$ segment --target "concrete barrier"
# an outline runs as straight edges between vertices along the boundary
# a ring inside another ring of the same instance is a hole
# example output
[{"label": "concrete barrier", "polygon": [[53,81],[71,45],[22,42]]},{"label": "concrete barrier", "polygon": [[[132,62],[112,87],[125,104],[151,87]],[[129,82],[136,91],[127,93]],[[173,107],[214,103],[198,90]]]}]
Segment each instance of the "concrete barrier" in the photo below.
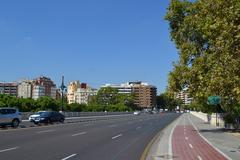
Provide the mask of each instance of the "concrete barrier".
[{"label": "concrete barrier", "polygon": [[193,111],[190,112],[190,113],[195,116],[201,119],[206,123],[208,123],[212,125],[216,126],[216,117],[217,119],[218,124],[219,122],[219,127],[225,127],[225,124],[223,118],[221,114],[218,114],[217,118],[215,113],[214,113],[210,115],[205,113]]}]

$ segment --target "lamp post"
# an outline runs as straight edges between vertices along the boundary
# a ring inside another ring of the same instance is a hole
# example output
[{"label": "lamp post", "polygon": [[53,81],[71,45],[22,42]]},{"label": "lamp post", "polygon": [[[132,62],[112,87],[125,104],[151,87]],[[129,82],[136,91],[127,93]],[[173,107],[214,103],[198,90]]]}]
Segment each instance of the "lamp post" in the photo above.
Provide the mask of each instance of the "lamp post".
[{"label": "lamp post", "polygon": [[62,105],[61,103],[62,107],[61,105],[61,110],[63,113],[63,103],[64,95],[63,94],[64,90],[66,87],[64,84],[64,76],[62,76],[62,83],[60,87],[62,94],[61,93]]}]

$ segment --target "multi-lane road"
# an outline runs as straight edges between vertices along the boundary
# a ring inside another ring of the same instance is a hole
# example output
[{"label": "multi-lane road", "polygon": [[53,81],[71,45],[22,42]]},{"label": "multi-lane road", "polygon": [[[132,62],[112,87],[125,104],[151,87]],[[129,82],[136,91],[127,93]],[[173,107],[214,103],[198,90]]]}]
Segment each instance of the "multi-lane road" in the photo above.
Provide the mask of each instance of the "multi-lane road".
[{"label": "multi-lane road", "polygon": [[104,120],[70,123],[49,125],[37,127],[31,127],[15,129],[0,130],[0,159],[3,160],[97,160],[95,159],[104,160],[136,160],[140,159],[142,154],[153,137],[162,129],[179,116],[179,114],[171,113],[166,113],[162,114],[145,114],[137,115],[121,116]]}]

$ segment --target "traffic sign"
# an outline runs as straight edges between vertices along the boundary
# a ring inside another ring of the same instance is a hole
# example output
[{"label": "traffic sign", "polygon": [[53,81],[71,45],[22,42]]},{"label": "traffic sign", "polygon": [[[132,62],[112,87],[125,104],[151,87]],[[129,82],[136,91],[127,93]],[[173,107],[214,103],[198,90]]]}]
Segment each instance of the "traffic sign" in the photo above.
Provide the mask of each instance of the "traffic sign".
[{"label": "traffic sign", "polygon": [[209,96],[208,98],[208,102],[206,102],[210,105],[217,105],[221,103],[221,97],[219,96]]}]

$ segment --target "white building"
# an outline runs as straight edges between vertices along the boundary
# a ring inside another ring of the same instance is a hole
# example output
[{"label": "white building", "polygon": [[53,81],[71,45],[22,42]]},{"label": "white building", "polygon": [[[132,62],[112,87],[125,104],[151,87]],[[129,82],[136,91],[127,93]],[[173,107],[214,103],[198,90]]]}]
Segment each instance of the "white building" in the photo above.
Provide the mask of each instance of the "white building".
[{"label": "white building", "polygon": [[21,81],[18,85],[18,97],[21,98],[31,98],[32,94],[32,85],[31,83],[33,82],[26,80]]},{"label": "white building", "polygon": [[81,85],[79,81],[72,81],[74,82],[70,82],[67,88],[67,99],[69,104],[74,103],[76,102],[75,98],[75,94],[78,88],[80,88]]},{"label": "white building", "polygon": [[97,90],[95,89],[93,89],[89,87],[85,88],[78,88],[74,95],[75,95],[75,103],[84,104],[88,104],[91,97],[92,96],[96,95],[97,94]]},{"label": "white building", "polygon": [[179,99],[181,99],[184,105],[190,105],[191,101],[192,103],[192,99],[193,98],[189,97],[189,94],[187,90],[188,90],[186,87],[185,89],[176,94],[176,98]]},{"label": "white building", "polygon": [[46,96],[50,97],[54,99],[56,99],[56,95],[57,91],[56,86],[53,81],[50,78],[42,76],[38,78],[34,80],[33,79],[32,88],[32,98],[36,100],[37,99],[41,97]]},{"label": "white building", "polygon": [[37,99],[44,96],[45,94],[45,87],[43,86],[38,85],[34,85],[33,87],[32,94],[32,98],[36,100]]},{"label": "white building", "polygon": [[97,90],[95,89],[90,88],[92,87],[87,86],[87,84],[85,83],[81,83],[78,81],[72,81],[74,82],[70,82],[68,86],[67,95],[68,102],[69,104],[74,103],[84,104],[88,104],[91,97],[92,96],[96,95],[97,94]]}]

